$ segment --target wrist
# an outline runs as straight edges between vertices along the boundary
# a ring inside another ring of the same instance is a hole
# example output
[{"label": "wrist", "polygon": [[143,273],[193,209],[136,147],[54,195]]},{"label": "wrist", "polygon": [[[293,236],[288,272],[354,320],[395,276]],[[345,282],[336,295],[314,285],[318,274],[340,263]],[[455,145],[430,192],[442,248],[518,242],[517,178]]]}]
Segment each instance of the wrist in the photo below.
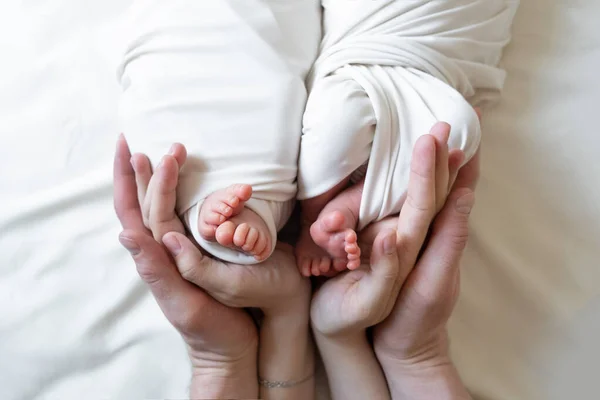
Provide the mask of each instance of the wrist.
[{"label": "wrist", "polygon": [[412,399],[433,398],[441,400],[466,400],[471,399],[470,395],[463,383],[457,370],[452,362],[449,360],[439,360],[437,364],[417,365],[392,365],[388,363],[381,363],[385,375],[387,379],[389,389],[394,399],[407,400]]},{"label": "wrist", "polygon": [[243,355],[233,360],[222,360],[217,357],[205,357],[201,359],[197,357],[192,358],[192,376],[190,388],[190,394],[191,398],[205,399],[224,398],[238,399],[247,398],[256,398],[258,395],[258,385],[256,377],[257,373],[257,354],[258,346],[256,345],[247,350]]},{"label": "wrist", "polygon": [[332,396],[335,399],[361,398],[390,399],[388,387],[380,365],[367,338],[366,331],[362,330],[343,335],[325,335],[318,332],[313,332],[326,371]]},{"label": "wrist", "polygon": [[192,370],[192,378],[190,388],[190,398],[203,399],[228,398],[235,399],[258,398],[258,384],[256,378],[256,359],[254,359],[254,363],[250,363],[250,359],[245,362],[237,362],[229,365],[195,368]]},{"label": "wrist", "polygon": [[314,373],[314,350],[309,330],[308,307],[307,307],[292,308],[284,312],[266,314],[262,322],[260,332],[259,369],[259,377],[266,381],[287,383],[294,384],[289,387],[268,387],[267,383],[260,388],[263,397],[268,398],[272,396],[278,397],[283,390],[291,398],[311,398],[314,385],[312,377]]},{"label": "wrist", "polygon": [[444,363],[450,360],[449,353],[449,345],[447,333],[444,331],[427,338],[421,338],[422,342],[417,345],[403,346],[399,346],[395,343],[393,344],[383,343],[376,335],[374,342],[374,351],[381,363],[389,363],[398,366],[402,366],[410,369],[417,368],[435,367],[437,364]]},{"label": "wrist", "polygon": [[376,358],[373,349],[369,343],[366,335],[366,331],[360,331],[342,335],[333,335],[323,334],[313,329],[313,336],[318,348],[322,359],[326,366],[331,361],[332,365],[343,364],[350,365],[362,363],[369,353],[375,360]]},{"label": "wrist", "polygon": [[376,349],[376,355],[387,379],[389,388],[394,399],[409,399],[434,398],[442,400],[447,399],[471,399],[470,395],[462,382],[457,370],[450,357],[445,342],[434,346],[422,348],[422,351],[412,353],[410,357],[399,357],[390,352]]}]

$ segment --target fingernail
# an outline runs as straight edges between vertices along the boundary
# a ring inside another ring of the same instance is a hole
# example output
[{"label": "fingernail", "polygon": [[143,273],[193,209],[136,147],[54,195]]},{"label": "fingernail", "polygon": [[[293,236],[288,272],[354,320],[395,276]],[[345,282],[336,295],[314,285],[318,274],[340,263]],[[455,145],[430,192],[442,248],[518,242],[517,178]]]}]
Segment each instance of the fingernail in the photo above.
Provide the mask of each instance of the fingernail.
[{"label": "fingernail", "polygon": [[471,190],[470,192],[460,197],[456,202],[456,211],[457,211],[464,214],[469,214],[471,211],[473,207],[475,202],[475,198],[474,194]]},{"label": "fingernail", "polygon": [[383,244],[384,251],[386,255],[390,255],[394,253],[396,250],[396,233],[394,232],[389,232],[384,239]]},{"label": "fingernail", "polygon": [[119,239],[120,242],[123,247],[128,250],[131,255],[134,256],[140,253],[141,252],[141,248],[139,246],[135,241],[130,238],[122,236],[120,236]]},{"label": "fingernail", "polygon": [[172,145],[169,150],[168,153],[168,155],[174,155],[175,151],[174,145]]},{"label": "fingernail", "polygon": [[178,239],[172,235],[168,235],[170,236],[163,237],[162,241],[169,251],[174,257],[178,255],[181,251],[182,248],[180,243]]}]

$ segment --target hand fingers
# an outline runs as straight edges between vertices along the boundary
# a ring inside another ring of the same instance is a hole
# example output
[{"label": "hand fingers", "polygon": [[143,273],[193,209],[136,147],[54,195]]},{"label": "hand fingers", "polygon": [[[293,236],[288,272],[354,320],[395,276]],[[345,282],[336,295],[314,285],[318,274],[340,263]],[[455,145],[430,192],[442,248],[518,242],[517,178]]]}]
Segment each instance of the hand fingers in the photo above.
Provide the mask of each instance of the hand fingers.
[{"label": "hand fingers", "polygon": [[180,169],[183,167],[187,159],[187,152],[185,148],[182,144],[178,143],[174,143],[171,147],[168,153],[170,155],[174,157]]},{"label": "hand fingers", "polygon": [[449,158],[448,141],[451,128],[449,124],[445,123],[437,123],[432,129],[430,134],[436,139],[436,152],[435,175],[435,183],[436,211],[439,211],[444,205],[448,192],[449,168]]},{"label": "hand fingers", "polygon": [[127,143],[122,133],[118,138],[115,154],[113,172],[114,194],[114,208],[123,228],[146,232],[141,213],[140,204],[137,197],[136,180],[135,173],[130,162],[131,156]]},{"label": "hand fingers", "polygon": [[137,189],[137,196],[142,212],[144,223],[148,228],[149,222],[148,216],[149,210],[149,199],[147,199],[147,194],[151,180],[153,174],[149,159],[145,155],[137,153],[131,157],[131,164],[135,172],[135,177]]},{"label": "hand fingers", "polygon": [[173,262],[163,247],[154,240],[151,236],[135,230],[125,230],[119,237],[121,244],[129,250],[135,262],[138,273],[142,279],[148,286],[167,319],[180,331],[185,330],[190,319],[185,317],[191,312],[197,312],[201,305],[197,302],[207,302],[212,301],[209,296],[204,293],[198,288],[188,282],[180,275]]},{"label": "hand fingers", "polygon": [[424,135],[416,142],[413,152],[407,197],[399,215],[397,230],[398,237],[397,246],[400,254],[402,265],[412,268],[427,234],[430,224],[436,212],[435,184],[436,186],[435,173],[436,151],[435,139],[430,135]]},{"label": "hand fingers", "polygon": [[150,199],[149,223],[155,239],[160,242],[164,234],[168,232],[178,232],[183,234],[185,231],[182,223],[176,214],[175,210],[176,204],[176,191],[178,183],[179,166],[174,156],[168,156],[164,156],[152,179],[153,182],[152,191],[147,194]]},{"label": "hand fingers", "polygon": [[[480,149],[478,149],[476,153],[472,159],[464,166],[460,170],[454,183],[452,187],[460,188],[462,187],[469,188],[474,191],[478,182],[480,174]],[[475,110],[481,122],[482,115],[482,111],[479,107],[476,107]]]},{"label": "hand fingers", "polygon": [[203,287],[204,276],[207,268],[212,263],[213,259],[204,256],[200,251],[185,235],[178,233],[168,233],[163,236],[162,241],[174,259],[177,268],[184,279],[201,287]]},{"label": "hand fingers", "polygon": [[468,219],[474,203],[474,194],[472,190],[467,188],[454,189],[442,211],[435,220],[428,244],[411,276],[412,281],[419,293],[431,303],[445,301],[456,294],[456,282],[458,278],[460,261],[467,242],[469,229],[468,224]]},{"label": "hand fingers", "polygon": [[458,175],[455,182],[453,186],[455,188],[468,188],[474,191],[478,182],[480,173],[480,149],[475,154],[473,158],[465,165],[459,170]]},{"label": "hand fingers", "polygon": [[169,232],[162,239],[163,243],[170,252],[181,275],[184,279],[204,289],[213,297],[224,304],[233,307],[249,307],[254,306],[249,304],[240,304],[236,301],[240,295],[239,290],[251,290],[239,280],[243,278],[243,270],[238,270],[233,271],[234,268],[239,269],[245,268],[245,266],[231,266],[209,257],[205,257],[186,236],[179,233]]},{"label": "hand fingers", "polygon": [[373,274],[383,279],[388,279],[391,277],[396,277],[400,265],[400,261],[396,249],[396,231],[386,229],[386,230],[377,235],[373,244],[370,260],[371,269]]},{"label": "hand fingers", "polygon": [[375,297],[371,301],[379,302],[383,301],[386,304],[380,304],[378,308],[387,316],[395,303],[402,284],[410,271],[407,267],[405,271],[401,271],[402,265],[401,265],[396,247],[397,236],[395,231],[390,229],[386,229],[377,236],[373,244],[370,261],[372,279],[372,283],[368,289],[369,294]]},{"label": "hand fingers", "polygon": [[447,193],[449,193],[455,182],[459,172],[461,166],[462,166],[465,157],[464,152],[458,149],[453,149],[449,151],[448,162],[449,177],[448,182]]},{"label": "hand fingers", "polygon": [[[131,161],[136,174],[136,181],[138,189],[138,198],[140,204],[144,204],[144,202],[150,181],[153,174],[150,162],[147,156],[139,153],[132,155]],[[187,152],[184,146],[179,143],[174,143],[169,150],[168,155],[174,157],[179,169],[184,165],[187,159]]]}]

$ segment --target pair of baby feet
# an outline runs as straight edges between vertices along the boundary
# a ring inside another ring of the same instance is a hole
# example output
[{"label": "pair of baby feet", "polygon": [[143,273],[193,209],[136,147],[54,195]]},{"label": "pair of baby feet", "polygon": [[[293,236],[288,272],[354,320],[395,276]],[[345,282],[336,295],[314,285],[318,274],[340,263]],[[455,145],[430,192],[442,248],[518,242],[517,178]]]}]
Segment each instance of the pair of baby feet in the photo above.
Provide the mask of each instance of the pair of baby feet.
[{"label": "pair of baby feet", "polygon": [[258,261],[264,261],[269,255],[272,247],[269,230],[262,218],[254,212],[244,206],[252,195],[252,186],[244,184],[236,184],[214,192],[206,198],[201,207],[198,222],[199,233],[206,241],[215,241],[221,245],[244,253],[252,256]]},{"label": "pair of baby feet", "polygon": [[[272,247],[269,230],[262,218],[244,206],[252,195],[252,186],[243,184],[235,184],[215,192],[208,196],[203,203],[199,214],[198,225],[199,233],[205,240],[214,241],[225,247],[233,249],[255,257],[256,261],[264,261],[269,255]],[[357,235],[353,228],[356,224],[355,213],[348,207],[334,207],[338,209],[323,211],[312,225],[303,225],[296,250],[299,270],[305,276],[332,276],[346,269],[354,270],[360,266],[360,252]]]}]

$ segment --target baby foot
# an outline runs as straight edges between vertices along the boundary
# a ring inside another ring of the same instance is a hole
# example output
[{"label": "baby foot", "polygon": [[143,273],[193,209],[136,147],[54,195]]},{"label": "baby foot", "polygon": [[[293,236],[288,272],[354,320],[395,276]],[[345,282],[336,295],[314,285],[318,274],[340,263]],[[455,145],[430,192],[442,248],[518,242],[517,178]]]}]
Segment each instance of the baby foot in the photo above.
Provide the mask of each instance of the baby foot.
[{"label": "baby foot", "polygon": [[218,226],[215,234],[217,242],[223,246],[233,248],[255,257],[256,261],[263,261],[269,256],[272,248],[269,229],[264,221],[259,215],[247,208],[243,208],[241,212]]},{"label": "baby foot", "polygon": [[[310,234],[310,225],[303,225],[301,229],[300,236],[296,246],[296,254],[297,264],[301,274],[306,277],[315,276],[329,276],[334,271],[333,266],[333,262],[329,254],[315,243]],[[345,269],[346,260],[344,258],[341,270]]]},{"label": "baby foot", "polygon": [[[345,267],[351,270],[359,268],[361,263],[360,259],[361,251],[358,245],[357,235],[354,230],[352,220],[341,211],[333,211],[321,216],[310,226],[310,235],[316,244],[326,251],[334,260],[347,260]],[[343,262],[336,261],[335,269],[342,268]]]},{"label": "baby foot", "polygon": [[245,203],[251,198],[252,190],[250,185],[237,184],[215,192],[206,198],[201,208],[198,223],[199,233],[205,240],[214,241],[223,246],[235,249],[255,257],[259,261],[266,259],[270,253],[271,247],[270,233],[264,221],[255,213],[245,207]]},{"label": "baby foot", "polygon": [[249,200],[252,194],[252,186],[243,184],[237,184],[217,191],[208,196],[202,205],[199,215],[198,227],[200,235],[206,240],[211,241],[215,241],[217,228],[230,218],[239,214],[244,208],[245,202]]}]

